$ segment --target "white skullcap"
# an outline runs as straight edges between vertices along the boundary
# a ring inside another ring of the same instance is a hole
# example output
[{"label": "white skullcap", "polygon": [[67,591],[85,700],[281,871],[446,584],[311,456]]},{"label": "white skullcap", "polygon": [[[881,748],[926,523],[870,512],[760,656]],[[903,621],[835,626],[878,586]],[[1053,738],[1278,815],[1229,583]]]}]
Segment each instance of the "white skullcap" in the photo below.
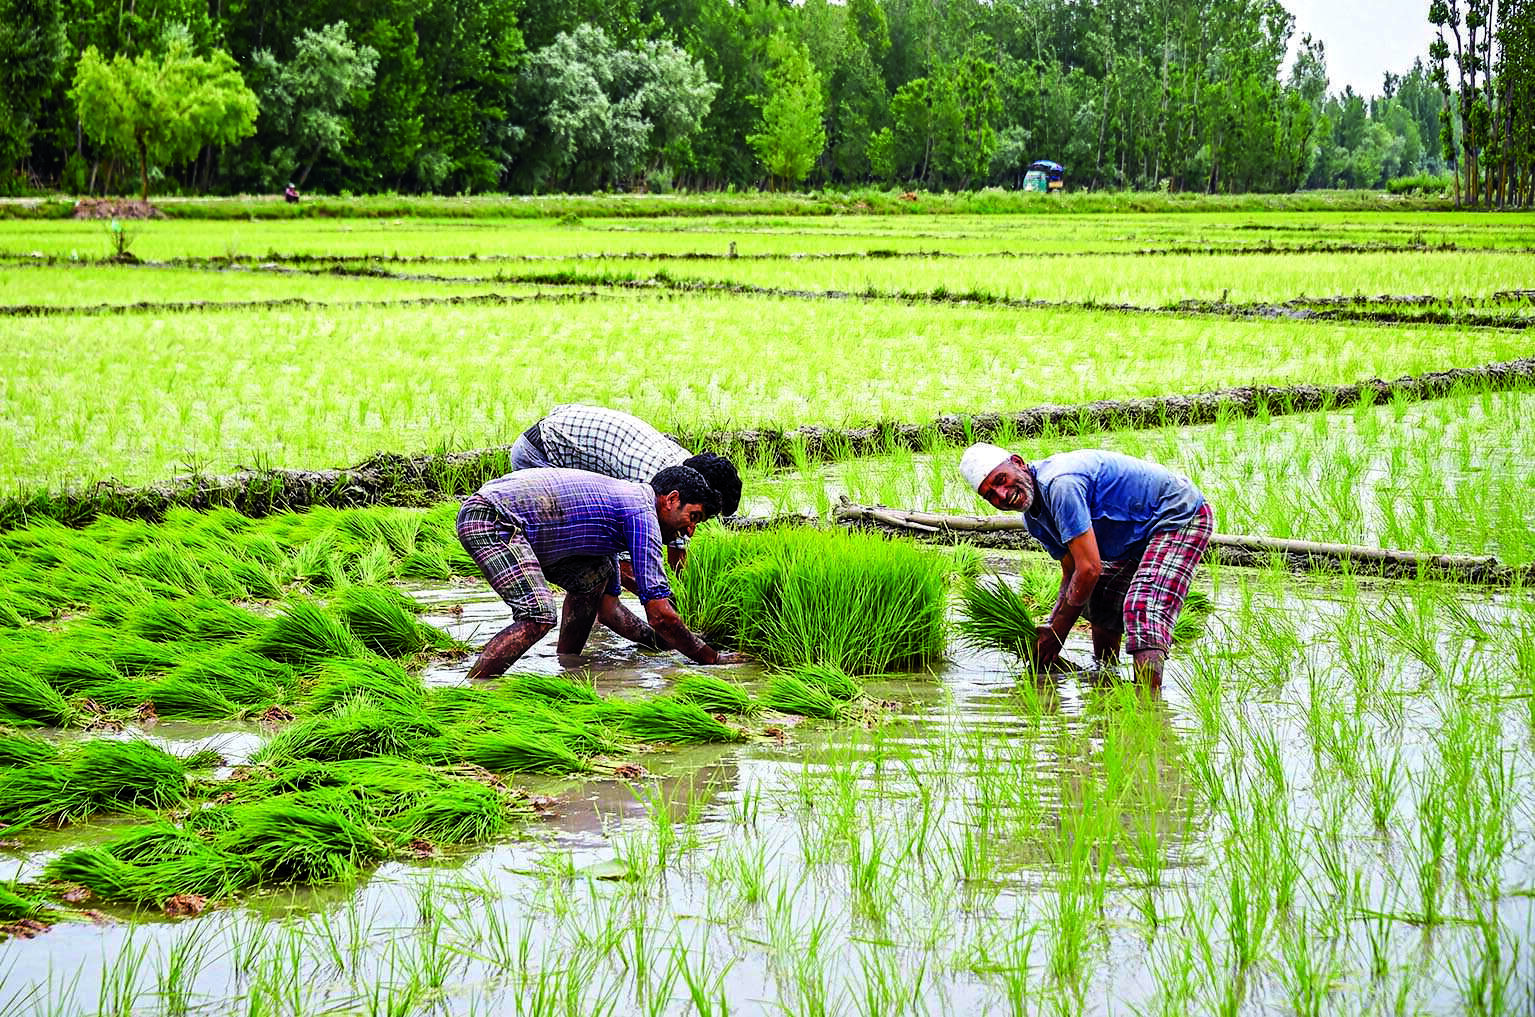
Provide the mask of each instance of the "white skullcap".
[{"label": "white skullcap", "polygon": [[962,455],[959,468],[966,481],[978,492],[986,478],[997,468],[1012,457],[1012,453],[996,445],[985,443],[977,443],[968,447]]}]

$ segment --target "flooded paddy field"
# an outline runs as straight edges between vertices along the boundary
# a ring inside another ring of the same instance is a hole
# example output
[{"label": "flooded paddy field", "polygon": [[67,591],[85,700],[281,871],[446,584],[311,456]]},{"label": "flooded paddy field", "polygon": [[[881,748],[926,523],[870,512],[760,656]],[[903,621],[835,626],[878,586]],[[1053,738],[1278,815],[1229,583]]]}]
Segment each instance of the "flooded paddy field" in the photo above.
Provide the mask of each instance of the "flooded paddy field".
[{"label": "flooded paddy field", "polygon": [[[1176,649],[1162,696],[1110,675],[1027,676],[1010,658],[955,642],[928,672],[871,678],[865,689],[878,708],[839,724],[765,712],[746,722],[748,742],[626,752],[629,775],[517,777],[532,806],[524,823],[489,843],[444,848],[428,859],[386,861],[350,881],[237,895],[188,918],[97,903],[69,906],[46,934],[0,944],[6,1013],[1035,1013],[1524,1013],[1535,998],[1529,943],[1535,916],[1535,712],[1535,614],[1524,595],[1479,594],[1423,583],[1361,583],[1221,568],[1206,587],[1216,609],[1202,635]],[[541,643],[517,671],[586,674],[602,694],[660,695],[697,669],[599,635],[579,661]],[[428,622],[474,644],[506,623],[506,608],[467,586],[416,588]],[[190,725],[166,720],[141,732],[182,754],[213,747],[230,768],[248,760],[274,732],[263,724]],[[126,819],[21,834],[0,853],[12,876],[33,881],[62,852],[112,837]],[[1048,560],[1003,554],[985,565],[1027,586]],[[467,660],[437,660],[423,670],[428,687],[463,685]],[[731,675],[759,696],[764,676],[748,664]],[[1080,635],[1066,655],[1088,656]]]}]

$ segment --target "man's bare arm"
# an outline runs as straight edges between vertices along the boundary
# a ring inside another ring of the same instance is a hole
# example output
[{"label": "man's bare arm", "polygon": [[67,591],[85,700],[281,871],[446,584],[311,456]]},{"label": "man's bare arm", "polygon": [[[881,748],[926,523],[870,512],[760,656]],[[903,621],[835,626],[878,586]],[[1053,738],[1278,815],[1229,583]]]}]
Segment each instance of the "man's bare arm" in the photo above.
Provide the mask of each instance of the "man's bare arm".
[{"label": "man's bare arm", "polygon": [[676,611],[670,599],[663,598],[647,602],[645,606],[649,625],[661,642],[698,663],[709,664],[721,663],[722,655],[702,640],[686,626]]}]

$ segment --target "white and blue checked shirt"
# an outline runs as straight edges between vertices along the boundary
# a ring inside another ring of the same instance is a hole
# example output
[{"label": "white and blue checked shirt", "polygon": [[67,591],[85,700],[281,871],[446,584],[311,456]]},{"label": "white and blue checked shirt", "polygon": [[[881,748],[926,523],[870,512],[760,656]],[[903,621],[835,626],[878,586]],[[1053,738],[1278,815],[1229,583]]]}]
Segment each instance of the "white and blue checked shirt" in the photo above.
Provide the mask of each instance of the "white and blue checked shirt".
[{"label": "white and blue checked shirt", "polygon": [[649,484],[662,469],[682,464],[692,454],[639,418],[625,412],[584,404],[564,404],[555,408],[538,423],[548,462],[556,468],[579,469],[637,483]]}]

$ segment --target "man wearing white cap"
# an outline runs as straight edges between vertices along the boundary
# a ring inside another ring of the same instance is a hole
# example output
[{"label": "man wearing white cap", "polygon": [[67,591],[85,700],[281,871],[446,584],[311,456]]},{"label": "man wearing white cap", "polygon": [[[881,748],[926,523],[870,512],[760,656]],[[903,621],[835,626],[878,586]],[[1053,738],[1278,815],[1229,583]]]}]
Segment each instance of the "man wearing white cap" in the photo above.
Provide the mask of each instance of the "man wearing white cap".
[{"label": "man wearing white cap", "polygon": [[1213,530],[1213,511],[1201,492],[1187,479],[1156,464],[1114,452],[1087,450],[1060,453],[1032,464],[998,446],[981,442],[965,449],[959,469],[978,494],[996,508],[1022,512],[1027,529],[1063,567],[1058,599],[1046,624],[1041,627],[1035,650],[1036,667],[1053,666],[1066,636],[1084,612],[1091,625],[1095,658],[1102,664],[1116,661],[1123,637],[1137,676],[1159,688],[1172,630]]}]

